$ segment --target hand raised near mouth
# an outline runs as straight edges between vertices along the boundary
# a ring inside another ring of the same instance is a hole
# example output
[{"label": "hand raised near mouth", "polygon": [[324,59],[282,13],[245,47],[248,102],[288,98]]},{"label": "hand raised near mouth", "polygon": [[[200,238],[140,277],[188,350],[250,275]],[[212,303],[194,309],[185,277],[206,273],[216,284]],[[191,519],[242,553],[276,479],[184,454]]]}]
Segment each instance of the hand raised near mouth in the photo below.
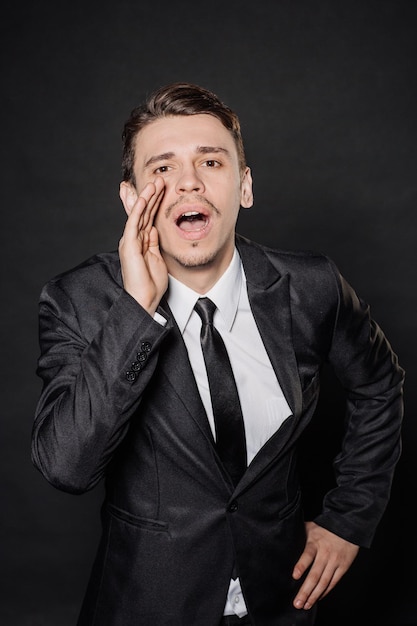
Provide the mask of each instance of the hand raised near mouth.
[{"label": "hand raised near mouth", "polygon": [[168,271],[159,249],[158,233],[153,223],[164,193],[164,182],[162,177],[156,177],[155,182],[147,184],[137,197],[129,213],[123,234],[119,242],[119,251],[124,289],[153,316],[162,296],[166,290],[168,282]]}]

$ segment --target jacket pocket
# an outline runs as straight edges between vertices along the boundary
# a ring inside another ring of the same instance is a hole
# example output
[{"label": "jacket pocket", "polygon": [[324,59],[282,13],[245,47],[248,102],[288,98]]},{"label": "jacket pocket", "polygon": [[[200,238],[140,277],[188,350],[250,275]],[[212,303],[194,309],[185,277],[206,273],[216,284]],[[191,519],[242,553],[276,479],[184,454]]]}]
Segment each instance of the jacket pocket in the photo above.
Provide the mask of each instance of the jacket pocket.
[{"label": "jacket pocket", "polygon": [[302,392],[303,402],[303,410],[305,410],[313,400],[317,400],[320,388],[320,373],[316,371],[316,373],[305,388],[304,388]]},{"label": "jacket pocket", "polygon": [[137,516],[117,507],[110,503],[106,503],[105,507],[109,515],[129,524],[148,530],[164,532],[168,532],[169,524],[166,522],[149,518],[145,518]]},{"label": "jacket pocket", "polygon": [[293,515],[294,511],[300,508],[301,498],[301,492],[302,491],[298,490],[294,498],[285,506],[279,511],[279,519],[282,520]]}]

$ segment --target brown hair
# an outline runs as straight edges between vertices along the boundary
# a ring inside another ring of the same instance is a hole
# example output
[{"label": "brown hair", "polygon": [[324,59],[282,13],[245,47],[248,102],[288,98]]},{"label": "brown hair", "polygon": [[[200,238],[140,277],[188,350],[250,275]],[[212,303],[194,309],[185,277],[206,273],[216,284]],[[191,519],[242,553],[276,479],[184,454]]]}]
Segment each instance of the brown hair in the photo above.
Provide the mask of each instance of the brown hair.
[{"label": "brown hair", "polygon": [[168,116],[185,116],[201,114],[208,114],[216,117],[231,134],[235,142],[238,154],[239,166],[242,174],[246,166],[246,162],[239,119],[236,114],[213,93],[195,84],[178,82],[160,88],[151,95],[144,104],[134,109],[125,124],[122,136],[123,142],[122,171],[123,180],[135,184],[134,168],[135,152],[135,141],[138,134],[145,126],[158,119]]}]

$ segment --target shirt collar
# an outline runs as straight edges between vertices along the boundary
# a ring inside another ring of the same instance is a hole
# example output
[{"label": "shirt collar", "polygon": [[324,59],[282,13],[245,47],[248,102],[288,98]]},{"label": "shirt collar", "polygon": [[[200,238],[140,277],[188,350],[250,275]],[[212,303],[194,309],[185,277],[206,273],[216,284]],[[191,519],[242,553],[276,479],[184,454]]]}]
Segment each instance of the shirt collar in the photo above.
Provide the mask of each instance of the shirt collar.
[{"label": "shirt collar", "polygon": [[[224,321],[227,329],[230,330],[233,324],[237,311],[242,285],[242,263],[239,255],[235,247],[234,254],[230,264],[224,273],[217,282],[205,295],[211,299],[215,304]],[[170,275],[169,276],[167,301],[182,334],[183,333],[191,315],[197,299],[202,296]]]}]

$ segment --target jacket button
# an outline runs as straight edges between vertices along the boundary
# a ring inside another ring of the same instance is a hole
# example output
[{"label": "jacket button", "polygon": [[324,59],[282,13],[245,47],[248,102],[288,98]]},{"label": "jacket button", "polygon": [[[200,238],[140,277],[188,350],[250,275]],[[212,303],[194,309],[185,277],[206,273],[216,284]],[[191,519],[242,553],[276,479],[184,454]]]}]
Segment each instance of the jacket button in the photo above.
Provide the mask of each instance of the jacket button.
[{"label": "jacket button", "polygon": [[232,501],[229,505],[227,510],[229,511],[227,512],[233,513],[237,511],[238,509],[238,505],[237,501]]},{"label": "jacket button", "polygon": [[139,352],[138,352],[136,356],[137,360],[137,361],[142,362],[146,361],[147,357],[147,353],[143,351]]},{"label": "jacket button", "polygon": [[152,347],[150,342],[146,341],[143,341],[141,344],[141,351],[146,352],[150,352]]},{"label": "jacket button", "polygon": [[131,370],[134,372],[139,372],[142,368],[142,364],[137,361],[133,361],[131,365]]},{"label": "jacket button", "polygon": [[126,379],[130,382],[134,382],[136,379],[136,375],[134,371],[127,371],[126,374]]}]

